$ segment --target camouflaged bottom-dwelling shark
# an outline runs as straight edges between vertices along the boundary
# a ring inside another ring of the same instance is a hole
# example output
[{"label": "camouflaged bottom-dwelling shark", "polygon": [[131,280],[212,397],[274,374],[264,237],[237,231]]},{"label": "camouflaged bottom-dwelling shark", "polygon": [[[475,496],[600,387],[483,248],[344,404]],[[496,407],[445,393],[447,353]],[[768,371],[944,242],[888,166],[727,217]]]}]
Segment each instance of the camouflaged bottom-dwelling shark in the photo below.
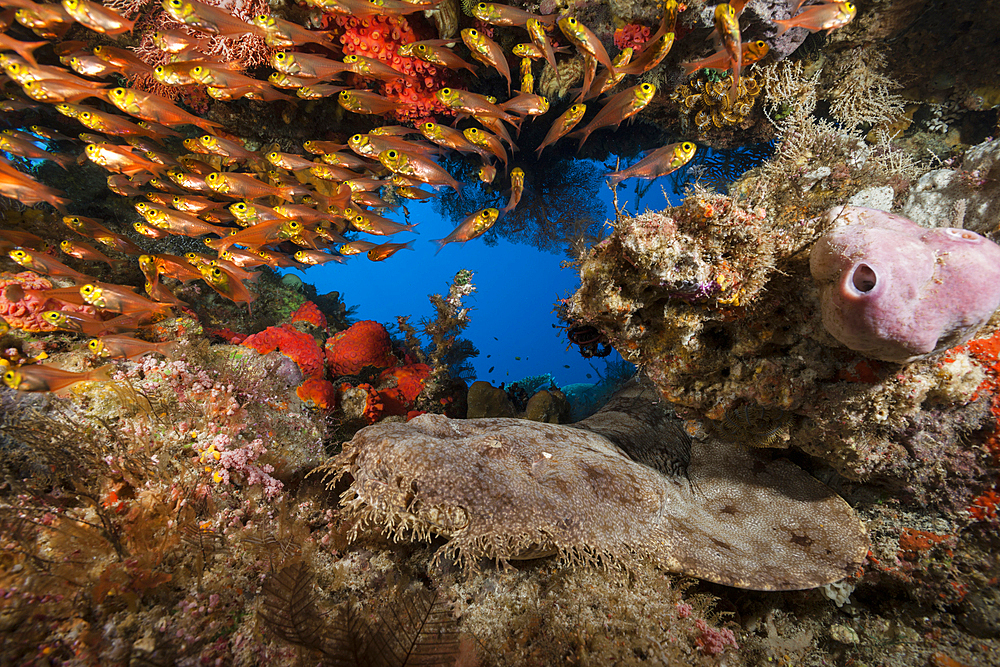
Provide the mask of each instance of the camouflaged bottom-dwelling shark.
[{"label": "camouflaged bottom-dwelling shark", "polygon": [[839,580],[857,571],[869,547],[866,532],[852,508],[835,493],[787,460],[773,460],[747,449],[713,439],[694,440],[655,389],[648,383],[632,382],[595,415],[567,427],[508,418],[456,420],[428,413],[404,423],[381,423],[361,430],[324,469],[336,481],[348,472],[354,480],[341,498],[346,514],[358,519],[353,536],[371,528],[386,532],[395,539],[427,539],[436,534],[449,539],[438,555],[454,556],[470,569],[483,557],[505,560],[558,554],[568,562],[616,562],[626,565],[635,558],[650,557],[670,570],[731,586],[760,590],[808,589]]}]

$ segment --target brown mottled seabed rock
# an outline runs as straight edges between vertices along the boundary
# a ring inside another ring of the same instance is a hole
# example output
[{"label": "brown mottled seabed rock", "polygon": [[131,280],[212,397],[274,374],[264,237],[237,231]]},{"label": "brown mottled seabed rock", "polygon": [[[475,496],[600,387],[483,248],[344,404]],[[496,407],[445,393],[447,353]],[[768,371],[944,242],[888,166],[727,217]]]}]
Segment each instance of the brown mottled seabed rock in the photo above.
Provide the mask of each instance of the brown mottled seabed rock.
[{"label": "brown mottled seabed rock", "polygon": [[381,423],[363,429],[321,470],[332,475],[331,485],[347,473],[354,479],[340,500],[347,516],[356,520],[353,538],[372,528],[396,539],[427,539],[436,534],[450,539],[435,557],[456,557],[469,569],[484,557],[503,560],[558,554],[568,563],[614,562],[624,566],[638,558],[650,557],[669,570],[732,586],[760,590],[794,590],[821,586],[855,573],[867,551],[867,534],[850,506],[834,492],[786,460],[775,460],[718,440],[692,441],[669,405],[648,382],[632,382],[589,419],[566,426],[506,418],[455,420],[428,413],[404,423]]}]

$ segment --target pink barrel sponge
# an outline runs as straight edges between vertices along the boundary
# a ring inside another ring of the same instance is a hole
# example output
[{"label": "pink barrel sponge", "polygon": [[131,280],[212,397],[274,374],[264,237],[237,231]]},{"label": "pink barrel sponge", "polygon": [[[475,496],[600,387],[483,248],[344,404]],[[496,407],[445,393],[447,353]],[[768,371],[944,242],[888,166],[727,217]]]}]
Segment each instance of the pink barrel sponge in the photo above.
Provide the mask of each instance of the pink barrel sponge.
[{"label": "pink barrel sponge", "polygon": [[1000,246],[971,231],[952,228],[924,228],[903,217],[872,209],[845,206],[833,208],[825,214],[825,222],[832,226],[811,250],[810,269],[820,291],[823,324],[828,332],[847,347],[871,358],[902,363],[951,348],[970,339],[1000,306]]}]

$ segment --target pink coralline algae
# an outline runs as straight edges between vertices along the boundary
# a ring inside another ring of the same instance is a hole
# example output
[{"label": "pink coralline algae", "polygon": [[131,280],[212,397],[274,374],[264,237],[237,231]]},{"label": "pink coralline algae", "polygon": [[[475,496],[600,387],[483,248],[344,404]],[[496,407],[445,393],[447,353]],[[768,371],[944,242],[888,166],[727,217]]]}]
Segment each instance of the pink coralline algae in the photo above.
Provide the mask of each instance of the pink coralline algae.
[{"label": "pink coralline algae", "polygon": [[328,339],[325,346],[330,378],[358,374],[365,366],[373,366],[377,368],[389,368],[395,366],[397,361],[392,352],[392,345],[389,335],[384,326],[374,321],[362,321]]},{"label": "pink coralline algae", "polygon": [[299,331],[289,324],[285,324],[278,327],[270,327],[261,332],[247,337],[241,344],[253,349],[262,354],[266,354],[276,350],[296,362],[302,373],[309,377],[323,377],[325,372],[324,355],[316,340],[310,334]]},{"label": "pink coralline algae", "polygon": [[613,37],[615,45],[622,50],[630,47],[634,49],[643,45],[650,38],[650,27],[638,24],[628,24],[616,30]]},{"label": "pink coralline algae", "polygon": [[696,643],[702,652],[711,655],[717,655],[723,652],[729,647],[738,649],[738,645],[734,634],[732,630],[725,628],[713,628],[703,619],[697,619],[695,623],[701,634],[696,640]]},{"label": "pink coralline algae", "polygon": [[214,438],[211,445],[219,454],[213,479],[216,483],[227,484],[237,482],[251,486],[260,485],[266,498],[272,501],[283,489],[283,483],[271,476],[275,469],[272,465],[259,463],[259,458],[267,452],[262,439],[257,439],[236,447],[228,436],[220,434]]},{"label": "pink coralline algae", "polygon": [[921,227],[905,218],[878,210],[846,206],[833,208],[825,214],[825,222],[832,227],[816,244],[810,254],[811,273],[820,290],[823,324],[830,335],[849,348],[873,359],[903,363],[965,343],[1000,307],[1000,247],[977,233],[963,229]]},{"label": "pink coralline algae", "polygon": [[386,82],[377,82],[377,93],[404,104],[393,112],[397,120],[415,122],[448,113],[446,109],[435,97],[436,91],[447,86],[448,70],[427,63],[417,58],[401,56],[396,52],[399,46],[418,41],[418,36],[404,17],[379,16],[362,19],[352,17],[338,16],[333,20],[344,31],[340,37],[344,55],[356,55],[378,59],[413,79],[402,78]]},{"label": "pink coralline algae", "polygon": [[60,310],[94,316],[96,310],[91,306],[70,304],[54,299],[47,299],[26,291],[18,295],[20,299],[12,300],[8,299],[8,295],[13,295],[14,290],[7,290],[8,286],[16,285],[27,290],[46,290],[52,288],[52,283],[32,272],[27,271],[16,274],[0,274],[0,316],[13,328],[30,332],[55,331],[55,327],[42,319],[42,313],[46,310]]}]

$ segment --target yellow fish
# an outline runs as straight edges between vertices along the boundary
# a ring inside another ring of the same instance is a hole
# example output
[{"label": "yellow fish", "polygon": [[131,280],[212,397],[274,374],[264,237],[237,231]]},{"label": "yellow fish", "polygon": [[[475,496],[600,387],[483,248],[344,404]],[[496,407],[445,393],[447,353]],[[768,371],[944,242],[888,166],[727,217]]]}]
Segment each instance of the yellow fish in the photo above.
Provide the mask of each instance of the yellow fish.
[{"label": "yellow fish", "polygon": [[672,173],[689,162],[695,155],[697,148],[693,142],[681,142],[668,145],[651,151],[646,157],[627,169],[608,174],[608,179],[612,187],[623,180],[630,178],[637,178],[652,179]]},{"label": "yellow fish", "polygon": [[447,237],[440,239],[433,239],[434,243],[438,244],[438,252],[449,243],[458,242],[463,243],[481,236],[493,226],[499,217],[499,211],[495,208],[485,208],[468,215]]},{"label": "yellow fish", "polygon": [[21,391],[34,392],[56,392],[79,382],[103,382],[110,381],[113,368],[110,364],[92,370],[78,373],[64,370],[49,366],[37,365],[24,365],[11,368],[4,373],[3,380],[8,387]]}]

